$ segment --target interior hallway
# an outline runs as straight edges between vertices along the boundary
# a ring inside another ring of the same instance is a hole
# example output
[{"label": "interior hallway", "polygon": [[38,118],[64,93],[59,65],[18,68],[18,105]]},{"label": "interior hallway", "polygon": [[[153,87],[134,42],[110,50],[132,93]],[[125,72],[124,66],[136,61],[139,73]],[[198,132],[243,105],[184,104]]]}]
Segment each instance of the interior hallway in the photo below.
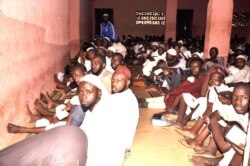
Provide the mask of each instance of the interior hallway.
[{"label": "interior hallway", "polygon": [[[187,166],[192,165],[188,160],[188,155],[189,155],[195,152],[192,149],[184,147],[181,143],[178,142],[178,139],[183,138],[171,127],[168,128],[156,127],[151,124],[151,118],[154,113],[165,111],[160,109],[156,109],[140,108],[140,115],[139,122],[130,155],[125,158],[124,166],[168,166],[172,165],[177,166]],[[143,91],[142,92],[142,88],[136,87],[137,88],[132,88],[137,97],[149,97],[148,93]]]}]

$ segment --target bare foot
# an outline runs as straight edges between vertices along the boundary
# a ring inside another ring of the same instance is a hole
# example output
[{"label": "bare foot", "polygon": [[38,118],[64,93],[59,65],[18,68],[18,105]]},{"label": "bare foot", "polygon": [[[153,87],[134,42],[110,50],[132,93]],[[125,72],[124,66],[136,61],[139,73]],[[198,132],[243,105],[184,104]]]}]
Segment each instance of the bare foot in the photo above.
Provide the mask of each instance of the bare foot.
[{"label": "bare foot", "polygon": [[190,138],[195,138],[196,135],[193,134],[190,130],[191,129],[187,129],[175,128],[175,129],[180,135]]},{"label": "bare foot", "polygon": [[47,111],[46,108],[44,108],[42,104],[39,100],[40,99],[36,99],[34,103],[35,107],[36,110],[42,115],[49,116],[47,115],[52,115],[53,117],[54,113]]},{"label": "bare foot", "polygon": [[193,156],[197,156],[209,158],[216,158],[216,154],[213,153],[208,151],[205,151],[201,153],[197,153],[193,154]]},{"label": "bare foot", "polygon": [[48,101],[46,95],[42,93],[40,93],[40,99],[43,103],[48,104]]},{"label": "bare foot", "polygon": [[190,138],[185,140],[187,146],[189,146],[189,147],[194,149],[199,150],[203,149],[203,146],[197,143],[195,139]]},{"label": "bare foot", "polygon": [[220,163],[219,162],[222,158],[222,156],[217,158],[209,158],[197,156],[193,156],[188,160],[192,163],[193,163],[194,166],[216,166]]},{"label": "bare foot", "polygon": [[8,122],[7,129],[9,133],[19,133],[20,131],[20,127],[16,125],[9,123]]},{"label": "bare foot", "polygon": [[55,108],[58,104],[52,99],[48,92],[46,92],[47,99],[48,103],[48,108],[51,109]]}]

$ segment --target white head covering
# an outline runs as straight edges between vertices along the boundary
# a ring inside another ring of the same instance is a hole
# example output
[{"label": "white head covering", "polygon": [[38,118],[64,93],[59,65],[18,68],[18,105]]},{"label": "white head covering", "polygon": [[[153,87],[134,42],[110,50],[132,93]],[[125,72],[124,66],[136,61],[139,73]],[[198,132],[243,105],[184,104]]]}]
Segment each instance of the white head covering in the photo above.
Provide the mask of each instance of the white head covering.
[{"label": "white head covering", "polygon": [[151,46],[159,46],[159,43],[157,42],[151,42]]},{"label": "white head covering", "polygon": [[172,48],[171,48],[167,50],[167,53],[171,55],[172,56],[176,56],[177,54],[176,50]]},{"label": "white head covering", "polygon": [[82,79],[81,77],[80,82],[87,82],[95,86],[102,91],[102,95],[106,95],[108,94],[107,90],[103,84],[98,76],[92,74],[89,74],[85,75]]},{"label": "white head covering", "polygon": [[108,48],[107,51],[112,51],[114,54],[116,51],[116,49],[115,48],[111,46],[111,47]]},{"label": "white head covering", "polygon": [[88,51],[96,49],[93,47],[89,47],[89,49],[88,47],[86,51],[88,52]]},{"label": "white head covering", "polygon": [[244,49],[242,45],[240,45],[235,49],[244,51]]},{"label": "white head covering", "polygon": [[163,44],[159,44],[159,47],[163,48],[164,49],[165,49],[165,45]]},{"label": "white head covering", "polygon": [[227,91],[233,92],[234,87],[222,86],[218,86],[220,87],[215,87],[218,93],[222,92]]},{"label": "white head covering", "polygon": [[106,17],[110,16],[106,13],[105,14],[104,12],[103,17],[107,16]]},{"label": "white head covering", "polygon": [[244,55],[239,55],[235,58],[238,59],[239,59],[239,58],[244,60],[247,61],[248,57]]},{"label": "white head covering", "polygon": [[200,58],[203,59],[203,53],[195,52],[191,55],[194,56],[192,55],[196,55]]},{"label": "white head covering", "polygon": [[176,43],[179,43],[183,45],[185,43],[181,40],[180,40]]},{"label": "white head covering", "polygon": [[105,39],[109,41],[110,43],[110,39],[107,37],[102,38]]}]

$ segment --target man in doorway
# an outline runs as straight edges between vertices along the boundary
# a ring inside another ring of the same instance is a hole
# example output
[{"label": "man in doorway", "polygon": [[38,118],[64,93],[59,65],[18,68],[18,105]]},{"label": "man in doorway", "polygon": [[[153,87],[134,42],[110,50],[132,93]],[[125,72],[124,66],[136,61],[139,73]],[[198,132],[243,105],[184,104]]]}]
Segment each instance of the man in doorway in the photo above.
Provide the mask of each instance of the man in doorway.
[{"label": "man in doorway", "polygon": [[103,21],[100,25],[100,36],[103,37],[108,37],[110,39],[114,40],[116,39],[116,35],[115,30],[113,25],[109,20],[109,16],[106,12],[104,15],[103,13]]}]

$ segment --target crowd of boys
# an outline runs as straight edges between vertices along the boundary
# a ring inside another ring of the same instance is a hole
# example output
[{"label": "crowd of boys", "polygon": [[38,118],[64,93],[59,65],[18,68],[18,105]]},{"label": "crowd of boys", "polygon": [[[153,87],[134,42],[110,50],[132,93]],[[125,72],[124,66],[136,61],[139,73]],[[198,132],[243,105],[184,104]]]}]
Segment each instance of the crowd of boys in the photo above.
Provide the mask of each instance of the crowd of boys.
[{"label": "crowd of boys", "polygon": [[[249,119],[248,113],[249,109],[250,87],[250,68],[248,64],[247,49],[243,43],[232,43],[227,63],[220,55],[218,48],[212,46],[208,56],[202,53],[204,43],[201,38],[185,39],[175,42],[170,39],[164,43],[159,40],[152,41],[152,39],[129,36],[121,41],[119,38],[113,40],[106,37],[100,37],[90,42],[84,42],[78,55],[71,59],[64,72],[55,74],[55,81],[57,89],[54,93],[41,94],[34,104],[38,114],[34,115],[29,109],[30,121],[35,122],[36,127],[30,128],[16,125],[9,123],[7,128],[10,133],[44,133],[48,130],[55,131],[59,126],[72,125],[78,126],[86,135],[87,140],[86,165],[91,166],[107,165],[112,166],[122,165],[125,154],[130,152],[139,117],[139,107],[160,108],[166,110],[161,114],[166,117],[170,114],[177,114],[177,119],[171,122],[166,118],[167,123],[166,127],[174,127],[178,133],[184,136],[180,141],[184,146],[195,149],[197,153],[189,160],[195,165],[203,164],[212,165],[228,165],[238,158],[240,162],[245,146],[239,146],[226,138],[227,133],[235,126],[239,126],[240,130],[246,133]],[[158,97],[142,99],[137,98],[129,88],[131,84],[135,84],[141,80],[147,88],[145,91],[158,93]],[[0,163],[5,162],[4,157],[8,159],[10,150],[3,149],[0,153]],[[185,127],[189,121],[195,121],[194,125],[190,128]],[[130,71],[130,66],[136,66],[139,70],[135,72]],[[204,142],[209,138],[209,144],[205,147]],[[224,155],[218,157],[217,151]],[[13,149],[21,146],[13,145]],[[18,156],[15,152],[12,156]]]}]

